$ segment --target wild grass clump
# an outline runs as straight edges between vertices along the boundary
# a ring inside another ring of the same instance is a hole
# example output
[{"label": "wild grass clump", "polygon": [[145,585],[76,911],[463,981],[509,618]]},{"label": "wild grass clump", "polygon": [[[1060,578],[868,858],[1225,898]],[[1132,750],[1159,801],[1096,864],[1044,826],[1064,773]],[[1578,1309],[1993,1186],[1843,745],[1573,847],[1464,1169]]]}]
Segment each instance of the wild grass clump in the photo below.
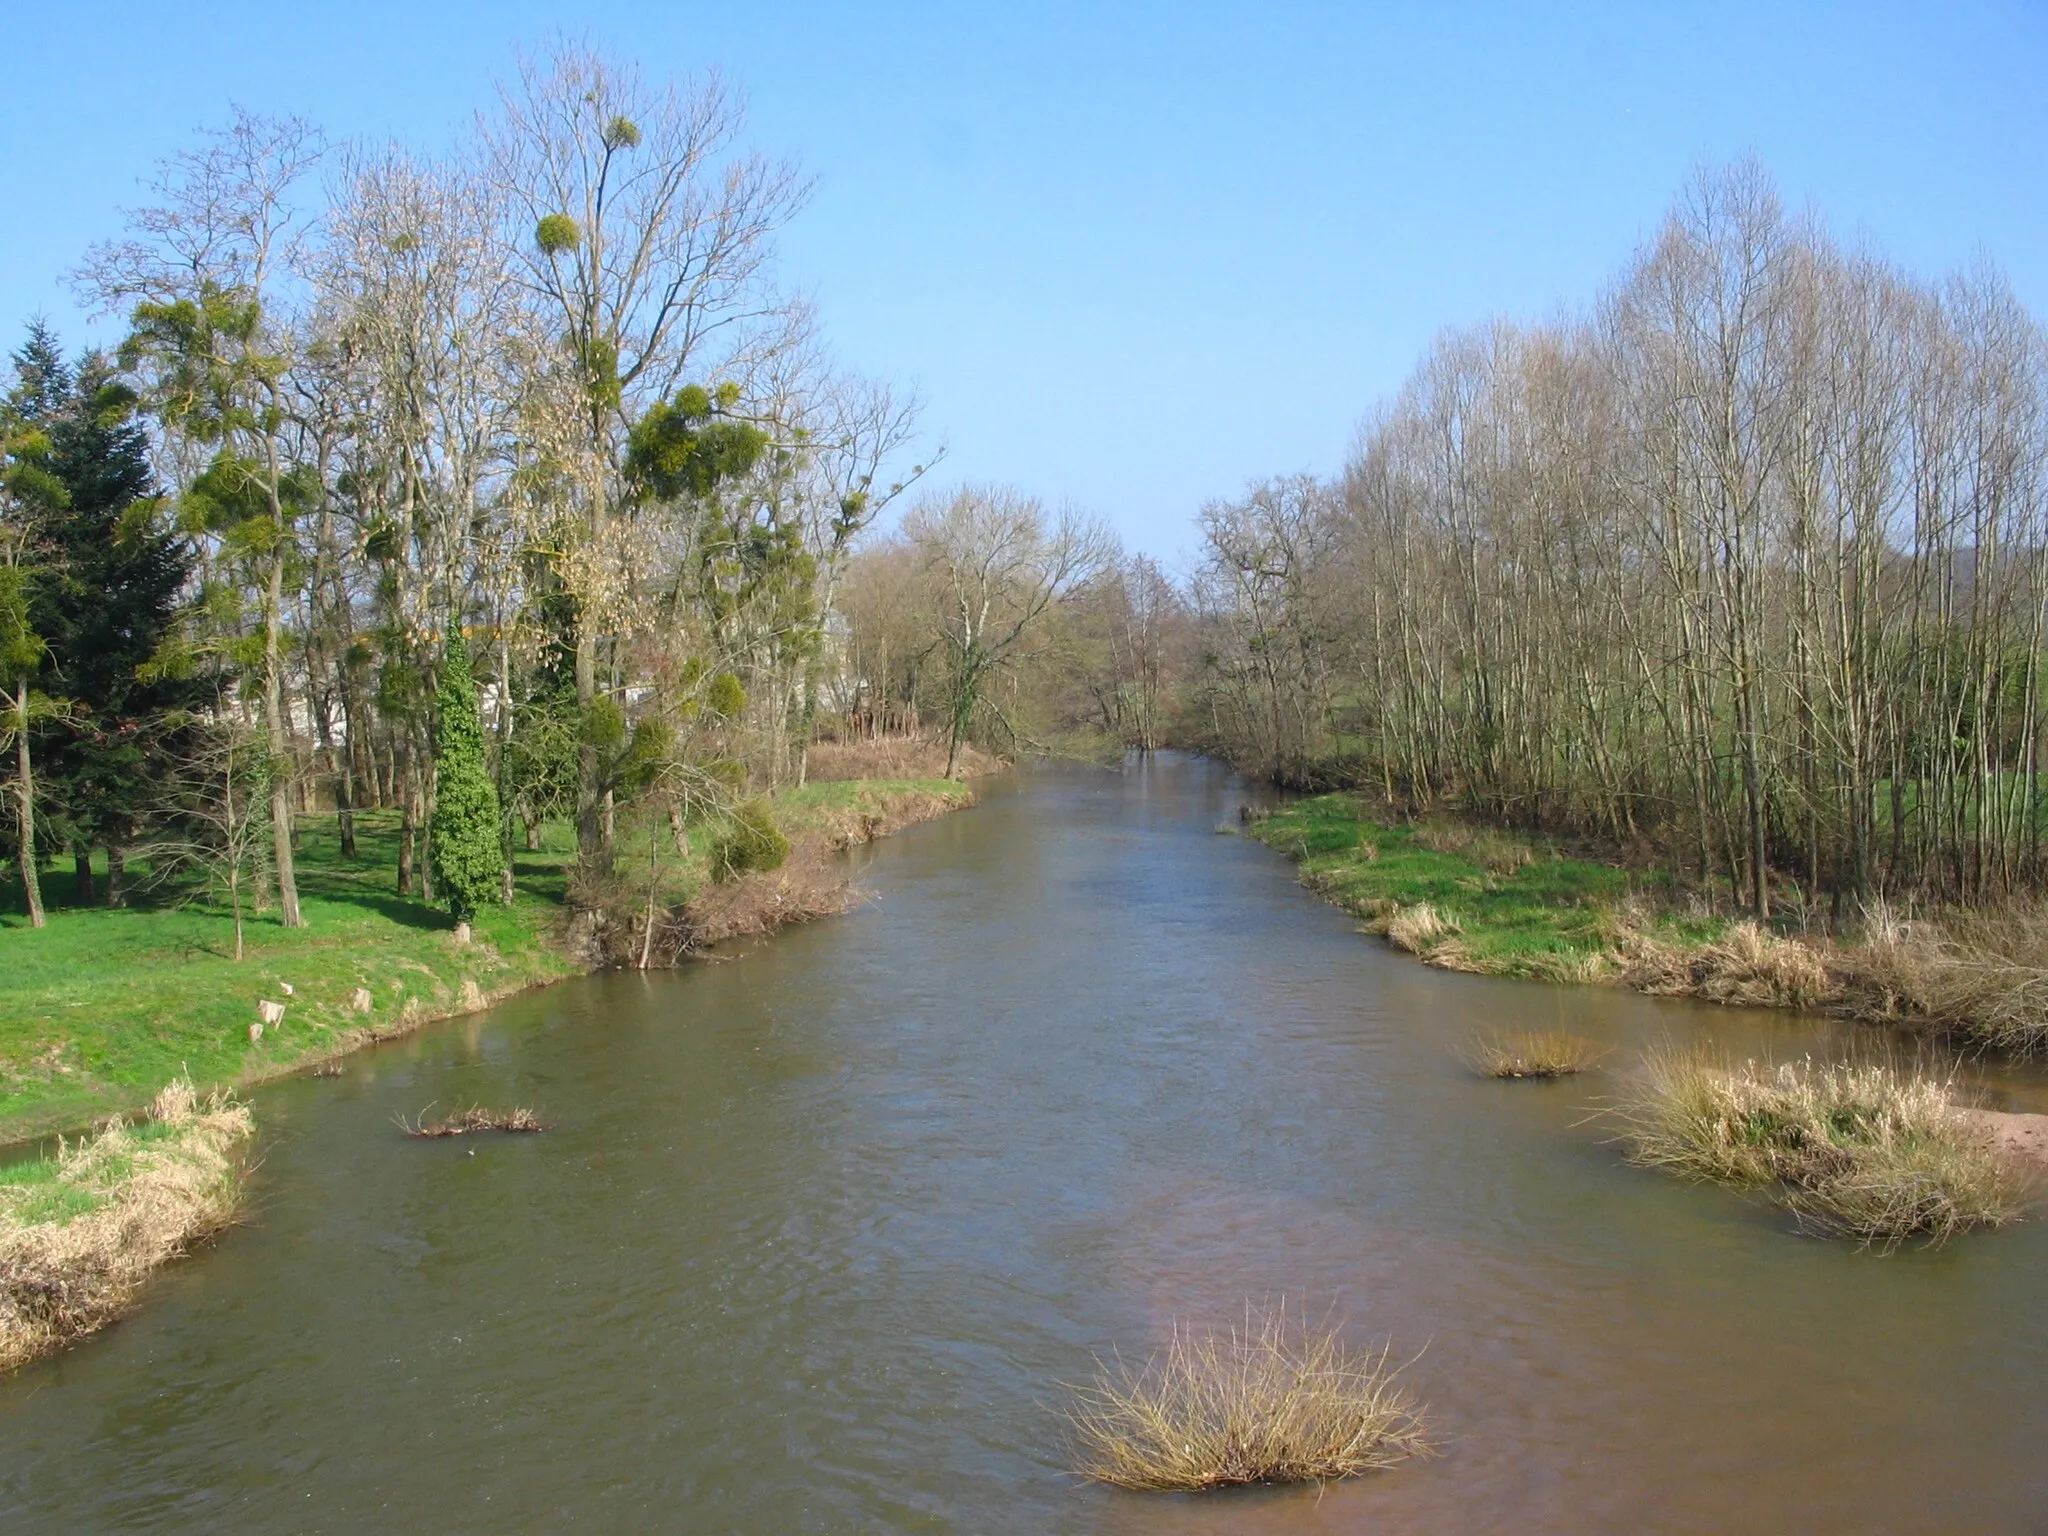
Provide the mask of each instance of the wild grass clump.
[{"label": "wild grass clump", "polygon": [[1605,1053],[1599,1045],[1583,1037],[1556,1030],[1501,1030],[1478,1037],[1467,1050],[1467,1060],[1481,1076],[1498,1079],[1553,1079],[1590,1070]]},{"label": "wild grass clump", "polygon": [[1953,1103],[1950,1083],[1888,1064],[1719,1063],[1698,1052],[1672,1050],[1651,1055],[1634,1092],[1613,1110],[1630,1161],[1686,1177],[1770,1190],[1810,1229],[1888,1251],[1914,1237],[1938,1245],[1970,1227],[2003,1225],[2021,1218],[2028,1191],[2026,1177]]},{"label": "wild grass clump", "polygon": [[1537,861],[1536,851],[1527,843],[1497,830],[1458,822],[1432,822],[1419,825],[1413,831],[1413,841],[1417,846],[1435,852],[1460,856],[1470,860],[1494,875],[1511,876]]},{"label": "wild grass clump", "polygon": [[1622,961],[1622,984],[1653,995],[1692,996],[1729,1005],[1807,1008],[1820,1006],[1837,996],[1838,986],[1819,953],[1800,941],[1771,935],[1752,919],[1731,923],[1719,938],[1696,948],[1683,947],[1642,931],[1621,933],[1616,946]]},{"label": "wild grass clump", "polygon": [[1398,908],[1387,922],[1386,935],[1395,946],[1411,953],[1424,956],[1456,936],[1460,930],[1456,920],[1427,901]]},{"label": "wild grass clump", "polygon": [[1340,1329],[1291,1317],[1284,1305],[1271,1309],[1247,1306],[1243,1325],[1206,1333],[1177,1322],[1166,1350],[1135,1370],[1118,1361],[1076,1392],[1068,1412],[1079,1474],[1091,1480],[1143,1491],[1198,1491],[1250,1484],[1325,1481],[1381,1470],[1432,1452],[1423,1415],[1387,1363],[1387,1352],[1355,1354],[1345,1348]]},{"label": "wild grass clump", "polygon": [[523,1107],[500,1109],[472,1106],[445,1117],[429,1120],[424,1112],[409,1123],[399,1116],[399,1123],[407,1136],[426,1139],[449,1137],[485,1132],[536,1133],[552,1128],[531,1110]]},{"label": "wild grass clump", "polygon": [[1905,1018],[1977,1045],[2024,1054],[2048,1052],[2048,905],[2022,903],[2002,908],[1954,915],[1938,923],[1901,921],[1887,909],[1878,907],[1867,924],[1864,942],[1846,954],[1851,1011],[1884,1018]]},{"label": "wild grass clump", "polygon": [[239,1205],[243,1170],[238,1150],[254,1129],[248,1109],[221,1094],[202,1100],[190,1082],[180,1078],[159,1092],[146,1119],[133,1124],[111,1121],[97,1133],[69,1143],[60,1141],[55,1155],[0,1171],[0,1370],[9,1370],[91,1333],[124,1314],[149,1273],[232,1220]]}]

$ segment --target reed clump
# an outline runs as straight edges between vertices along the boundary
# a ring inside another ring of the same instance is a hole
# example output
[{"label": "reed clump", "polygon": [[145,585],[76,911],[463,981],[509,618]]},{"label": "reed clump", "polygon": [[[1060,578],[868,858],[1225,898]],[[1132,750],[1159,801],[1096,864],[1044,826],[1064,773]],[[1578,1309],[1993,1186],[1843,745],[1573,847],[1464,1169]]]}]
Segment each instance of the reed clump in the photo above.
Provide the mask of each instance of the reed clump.
[{"label": "reed clump", "polygon": [[1386,937],[1398,948],[1425,957],[1454,938],[1460,930],[1456,920],[1427,901],[1396,909],[1386,923]]},{"label": "reed clump", "polygon": [[2011,906],[1952,915],[1937,923],[1903,921],[1885,907],[1875,909],[1866,925],[1865,942],[1846,953],[1850,1011],[1868,1016],[1911,1021],[1973,1044],[2025,1055],[2048,1051],[2048,904],[2018,903]]},{"label": "reed clump", "polygon": [[1837,982],[1819,953],[1803,942],[1770,934],[1752,919],[1732,923],[1717,939],[1699,948],[1682,948],[1644,931],[1622,931],[1615,944],[1622,967],[1620,979],[1625,986],[1654,995],[1693,996],[1729,1005],[1809,1008],[1823,1005],[1838,996]]},{"label": "reed clump", "polygon": [[399,1123],[408,1136],[427,1139],[493,1132],[518,1133],[537,1133],[551,1128],[530,1109],[523,1107],[503,1109],[473,1106],[437,1119],[428,1119],[424,1112],[409,1123],[400,1116]]},{"label": "reed clump", "polygon": [[1119,1361],[1102,1369],[1091,1384],[1077,1389],[1068,1411],[1078,1473],[1091,1480],[1141,1491],[1202,1491],[1249,1484],[1327,1481],[1384,1469],[1433,1452],[1422,1411],[1388,1365],[1388,1352],[1356,1354],[1346,1348],[1339,1327],[1310,1325],[1283,1306],[1269,1309],[1247,1305],[1243,1324],[1208,1332],[1177,1322],[1166,1349],[1135,1370]]},{"label": "reed clump", "polygon": [[1511,876],[1537,861],[1537,852],[1528,843],[1495,829],[1464,822],[1425,822],[1414,829],[1413,839],[1416,845],[1431,851],[1461,856],[1470,860],[1494,875]]},{"label": "reed clump", "polygon": [[1596,1042],[1560,1030],[1500,1030],[1478,1036],[1467,1050],[1466,1059],[1481,1076],[1498,1079],[1551,1079],[1585,1072],[1596,1065],[1605,1052]]},{"label": "reed clump", "polygon": [[1993,1146],[1953,1101],[1951,1083],[1885,1063],[1720,1063],[1699,1052],[1673,1050],[1652,1054],[1632,1093],[1612,1110],[1630,1161],[1688,1178],[1768,1190],[1812,1230],[1887,1251],[1914,1237],[1937,1246],[1963,1230],[2015,1222],[2024,1212],[2029,1180],[2022,1169]]},{"label": "reed clump", "polygon": [[55,1155],[0,1171],[0,1370],[12,1369],[98,1330],[127,1311],[148,1274],[235,1219],[244,1182],[240,1150],[254,1129],[248,1109],[223,1094],[202,1099],[189,1081],[180,1078],[159,1091],[146,1118],[134,1124],[113,1121],[92,1135],[59,1144]]}]

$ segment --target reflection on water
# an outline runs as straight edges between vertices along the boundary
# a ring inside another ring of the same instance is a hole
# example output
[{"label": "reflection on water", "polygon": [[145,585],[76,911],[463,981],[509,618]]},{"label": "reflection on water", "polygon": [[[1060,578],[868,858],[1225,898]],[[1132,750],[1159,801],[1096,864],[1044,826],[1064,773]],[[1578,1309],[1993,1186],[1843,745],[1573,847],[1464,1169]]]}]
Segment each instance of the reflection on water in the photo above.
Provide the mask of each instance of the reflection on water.
[{"label": "reflection on water", "polygon": [[[1239,797],[1211,765],[1170,760],[1122,776],[1048,771],[877,849],[865,874],[880,899],[854,914],[679,975],[597,977],[531,996],[257,1096],[268,1141],[255,1220],[162,1280],[141,1315],[92,1345],[0,1384],[0,1529],[37,1531],[804,1532],[2040,1532],[2048,1504],[2048,1223],[1884,1259],[1793,1236],[1773,1210],[1621,1167],[1584,1113],[1600,1082],[1494,1084],[1467,1076],[1453,1052],[1479,1024],[1564,1025],[1630,1053],[1652,1040],[1709,1036],[1739,1051],[1827,1049],[1828,1029],[1809,1021],[1432,972],[1356,936],[1348,919],[1299,890],[1277,856],[1215,830]],[[1112,1347],[1143,1352],[1177,1315],[1228,1320],[1248,1295],[1295,1298],[1420,1357],[1410,1377],[1451,1439],[1443,1459],[1357,1484],[1196,1500],[1080,1488],[1063,1474],[1057,1390]],[[413,1143],[390,1122],[433,1101],[535,1104],[559,1127],[543,1137]],[[2039,1077],[2007,1073],[2002,1093],[2037,1100]]]}]

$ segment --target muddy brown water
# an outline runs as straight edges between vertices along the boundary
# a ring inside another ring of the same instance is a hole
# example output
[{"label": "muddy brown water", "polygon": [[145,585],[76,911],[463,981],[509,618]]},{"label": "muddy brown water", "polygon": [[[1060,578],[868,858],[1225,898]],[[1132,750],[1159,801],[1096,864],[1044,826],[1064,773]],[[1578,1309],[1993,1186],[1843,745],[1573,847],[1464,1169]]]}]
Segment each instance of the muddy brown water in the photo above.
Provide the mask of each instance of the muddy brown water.
[{"label": "muddy brown water", "polygon": [[[1884,1259],[1798,1236],[1769,1208],[1623,1167],[1584,1113],[1600,1082],[1492,1084],[1467,1075],[1453,1052],[1477,1025],[1567,1026],[1612,1044],[1617,1068],[1655,1040],[1710,1038],[1738,1052],[1837,1050],[1840,1037],[1816,1021],[1440,973],[1394,955],[1295,884],[1279,856],[1216,829],[1243,796],[1213,765],[1170,758],[1122,775],[1038,771],[871,853],[866,908],[677,975],[596,977],[537,993],[255,1096],[265,1138],[254,1220],[161,1278],[140,1314],[92,1344],[0,1383],[0,1531],[1078,1533],[2048,1531],[2048,1221]],[[1226,1322],[1249,1296],[1289,1297],[1419,1358],[1408,1373],[1445,1435],[1441,1459],[1345,1485],[1195,1498],[1117,1493],[1070,1480],[1052,1407],[1098,1352],[1144,1353],[1179,1316]],[[472,1102],[532,1104],[558,1125],[544,1136],[409,1142],[392,1116]],[[2045,1108],[2039,1076],[2010,1072],[1990,1087],[2010,1107]]]}]

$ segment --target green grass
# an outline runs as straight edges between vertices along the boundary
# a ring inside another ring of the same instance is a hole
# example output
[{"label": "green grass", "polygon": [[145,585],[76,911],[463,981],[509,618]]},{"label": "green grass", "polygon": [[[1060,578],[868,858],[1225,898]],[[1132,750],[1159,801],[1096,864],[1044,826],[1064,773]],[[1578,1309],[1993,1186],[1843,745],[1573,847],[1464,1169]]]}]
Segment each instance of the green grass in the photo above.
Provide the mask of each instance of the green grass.
[{"label": "green grass", "polygon": [[[169,1080],[187,1073],[201,1090],[261,1080],[332,1055],[373,1033],[382,1034],[581,969],[547,942],[565,898],[575,842],[568,826],[545,827],[542,850],[515,855],[515,903],[479,910],[472,946],[456,946],[446,910],[395,894],[398,813],[357,815],[358,857],[343,860],[334,816],[302,816],[297,866],[305,929],[284,930],[274,912],[245,918],[246,958],[233,961],[233,921],[225,905],[173,891],[152,894],[123,909],[68,904],[74,886],[68,865],[44,876],[49,926],[29,929],[18,887],[0,884],[0,1144],[142,1106]],[[897,810],[920,796],[966,804],[970,792],[951,780],[822,782],[775,796],[775,815],[792,837],[844,841],[846,832],[894,826]],[[707,879],[710,830],[691,829],[692,857],[678,860],[665,818],[620,818],[617,871],[628,889],[644,879],[649,837],[662,841],[661,900],[685,902]],[[285,1022],[250,1041],[259,999],[286,1003]],[[374,999],[367,1016],[351,1007],[358,986]]]},{"label": "green grass", "polygon": [[[544,851],[517,856],[515,903],[481,910],[472,947],[456,946],[445,910],[395,894],[397,813],[358,814],[358,859],[342,860],[334,817],[302,817],[297,864],[305,929],[284,930],[273,912],[245,920],[247,958],[234,962],[232,918],[223,905],[162,892],[125,909],[65,905],[72,884],[68,869],[44,880],[52,905],[46,929],[29,929],[15,889],[0,916],[0,947],[8,982],[0,997],[0,1140],[14,1140],[132,1108],[184,1071],[203,1088],[256,1080],[333,1053],[363,1030],[394,1030],[409,1019],[457,1010],[469,985],[488,996],[568,974],[576,968],[543,941],[560,906],[571,849],[566,829],[550,828]],[[285,1021],[253,1044],[247,1036],[260,998],[287,1003]],[[356,1014],[349,1004],[359,985],[373,995],[370,1014]]]},{"label": "green grass", "polygon": [[[1460,968],[1553,979],[1585,974],[1586,967],[1599,965],[1609,946],[1602,916],[1631,892],[1631,873],[1614,865],[1563,855],[1539,843],[1496,832],[1384,823],[1372,820],[1350,794],[1330,794],[1298,800],[1251,827],[1252,836],[1298,861],[1306,880],[1339,904],[1382,929],[1395,911],[1427,903],[1456,926]],[[1665,920],[1673,935],[1696,943],[1721,926],[1718,922],[1688,924]]]}]

